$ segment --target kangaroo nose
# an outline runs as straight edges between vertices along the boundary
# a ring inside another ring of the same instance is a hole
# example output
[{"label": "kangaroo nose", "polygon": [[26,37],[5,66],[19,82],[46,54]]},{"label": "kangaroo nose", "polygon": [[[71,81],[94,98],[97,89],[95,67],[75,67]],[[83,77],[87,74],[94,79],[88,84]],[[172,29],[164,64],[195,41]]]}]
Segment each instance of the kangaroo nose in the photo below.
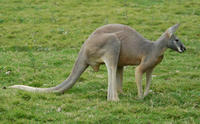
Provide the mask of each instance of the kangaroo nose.
[{"label": "kangaroo nose", "polygon": [[183,52],[186,51],[185,45],[184,47],[182,44],[181,49]]}]

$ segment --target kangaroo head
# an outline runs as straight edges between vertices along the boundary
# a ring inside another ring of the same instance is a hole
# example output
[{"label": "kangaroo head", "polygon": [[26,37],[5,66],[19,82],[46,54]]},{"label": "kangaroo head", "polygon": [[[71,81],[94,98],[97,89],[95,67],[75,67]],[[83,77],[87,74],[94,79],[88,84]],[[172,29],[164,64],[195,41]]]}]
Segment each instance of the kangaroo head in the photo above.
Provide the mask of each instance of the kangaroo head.
[{"label": "kangaroo head", "polygon": [[166,33],[168,38],[168,48],[172,48],[171,49],[176,51],[180,53],[184,52],[186,49],[183,43],[176,37],[174,33],[175,33],[176,30],[179,26],[179,24],[177,24],[167,29]]}]

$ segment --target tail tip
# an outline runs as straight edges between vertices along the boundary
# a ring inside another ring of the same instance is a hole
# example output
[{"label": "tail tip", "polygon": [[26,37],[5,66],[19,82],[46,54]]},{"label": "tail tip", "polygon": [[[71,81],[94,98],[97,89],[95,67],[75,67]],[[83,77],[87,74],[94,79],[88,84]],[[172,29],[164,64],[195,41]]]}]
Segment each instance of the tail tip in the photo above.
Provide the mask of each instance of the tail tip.
[{"label": "tail tip", "polygon": [[7,89],[7,87],[5,86],[3,86],[2,89]]}]

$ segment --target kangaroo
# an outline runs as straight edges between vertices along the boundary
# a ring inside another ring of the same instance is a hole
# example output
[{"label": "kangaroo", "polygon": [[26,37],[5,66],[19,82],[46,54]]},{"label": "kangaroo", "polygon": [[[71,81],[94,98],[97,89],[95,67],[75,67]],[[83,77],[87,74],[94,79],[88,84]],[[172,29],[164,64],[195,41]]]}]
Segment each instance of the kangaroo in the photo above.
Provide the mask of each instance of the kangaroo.
[{"label": "kangaroo", "polygon": [[[72,87],[80,76],[86,69],[90,65],[94,71],[98,72],[100,64],[105,64],[107,68],[108,74],[108,85],[107,100],[112,101],[119,101],[118,93],[122,93],[123,69],[124,66],[133,65],[137,65],[135,72],[135,78],[138,91],[138,98],[142,99],[149,94],[152,75],[153,70],[157,64],[159,64],[162,60],[165,52],[168,47],[180,53],[184,52],[186,49],[184,45],[181,42],[174,34],[179,25],[179,23],[169,28],[154,42],[152,42],[146,39],[135,30],[128,26],[120,24],[109,24],[96,29],[89,37],[84,43],[81,48],[77,59],[74,65],[71,73],[65,81],[58,85],[54,87],[46,88],[36,88],[22,85],[18,85],[10,86],[10,88],[16,88],[28,91],[39,92],[54,92],[63,93]],[[142,79],[142,75],[146,72],[146,86],[145,91],[143,94]]]}]

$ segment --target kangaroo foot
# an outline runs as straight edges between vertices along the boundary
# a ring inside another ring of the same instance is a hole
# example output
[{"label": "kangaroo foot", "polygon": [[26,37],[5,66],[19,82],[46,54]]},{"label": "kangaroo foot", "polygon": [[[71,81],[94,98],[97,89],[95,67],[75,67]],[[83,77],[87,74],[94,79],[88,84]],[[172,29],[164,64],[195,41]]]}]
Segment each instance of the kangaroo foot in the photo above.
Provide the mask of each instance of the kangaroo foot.
[{"label": "kangaroo foot", "polygon": [[118,95],[116,94],[108,94],[107,99],[109,101],[119,101]]},{"label": "kangaroo foot", "polygon": [[145,97],[150,93],[154,92],[151,90],[147,90],[149,91],[145,91],[144,96]]}]

